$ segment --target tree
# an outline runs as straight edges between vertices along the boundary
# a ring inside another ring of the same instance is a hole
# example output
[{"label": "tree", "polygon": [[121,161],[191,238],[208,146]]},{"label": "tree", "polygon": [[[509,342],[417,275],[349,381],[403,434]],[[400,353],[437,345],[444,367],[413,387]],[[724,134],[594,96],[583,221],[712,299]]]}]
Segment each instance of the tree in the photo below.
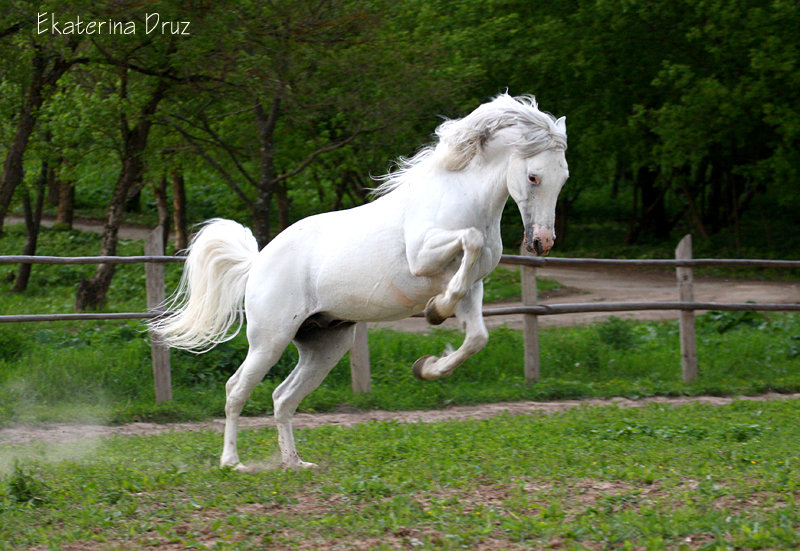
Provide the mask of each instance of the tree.
[{"label": "tree", "polygon": [[[32,204],[29,190],[25,189],[23,195],[24,218],[26,230],[26,241],[22,251],[22,255],[35,255],[41,222],[46,186],[49,170],[47,161],[43,160],[41,164],[41,172],[35,187],[35,202]],[[22,292],[26,290],[32,269],[32,264],[21,264],[12,289],[15,292]]]},{"label": "tree", "polygon": [[[143,158],[154,114],[169,88],[168,81],[159,78],[151,86],[151,90],[145,95],[134,121],[123,110],[119,122],[122,141],[122,166],[109,203],[105,230],[102,237],[100,256],[115,256],[119,230],[126,201],[142,187],[145,167]],[[92,278],[80,282],[76,296],[76,310],[99,308],[103,303],[115,270],[115,264],[100,264]],[[121,69],[119,95],[122,100],[128,99],[128,69]]]},{"label": "tree", "polygon": [[66,72],[76,65],[88,62],[88,58],[80,53],[82,42],[80,35],[70,35],[66,37],[40,36],[36,31],[35,17],[29,12],[30,6],[24,3],[12,2],[0,19],[0,40],[3,48],[16,50],[15,55],[2,56],[9,66],[6,74],[16,78],[16,82],[22,92],[19,107],[15,117],[15,131],[6,154],[0,179],[0,235],[14,192],[23,180],[23,166],[25,151],[36,124],[39,111],[46,99],[52,94],[55,85]]},{"label": "tree", "polygon": [[357,5],[329,1],[317,2],[306,1],[281,4],[256,2],[229,8],[226,12],[229,43],[225,51],[231,58],[220,56],[217,74],[226,84],[212,91],[213,100],[204,95],[184,98],[169,112],[172,125],[221,177],[250,212],[254,233],[262,246],[270,239],[273,229],[272,205],[276,202],[280,229],[289,224],[293,182],[301,182],[304,171],[335,151],[352,147],[367,148],[376,132],[398,131],[417,120],[420,112],[459,90],[457,86],[441,87],[432,66],[420,65],[416,56],[424,47],[403,36],[388,32],[397,23],[380,14],[380,3]]},{"label": "tree", "polygon": [[[116,126],[118,130],[117,148],[120,158],[120,169],[108,204],[106,222],[101,242],[100,256],[110,256],[116,253],[118,234],[126,202],[145,186],[146,156],[150,134],[159,106],[170,90],[195,77],[187,75],[189,67],[181,62],[179,51],[182,35],[142,33],[129,40],[122,40],[115,36],[101,36],[92,42],[99,55],[96,65],[97,76],[114,99]],[[80,282],[76,295],[75,307],[79,310],[100,308],[104,303],[115,269],[114,264],[100,264],[92,277]],[[141,28],[147,24],[146,15],[139,9],[125,10],[126,16]],[[158,15],[166,20],[177,20],[176,6],[166,6]],[[198,27],[203,19],[198,12]]]},{"label": "tree", "polygon": [[800,75],[800,44],[796,30],[800,24],[800,7],[794,2],[760,2],[740,0],[735,2],[709,2],[696,5],[686,23],[686,36],[697,55],[665,63],[656,83],[669,93],[667,100],[646,113],[661,146],[653,155],[683,192],[690,207],[691,222],[703,233],[716,233],[732,227],[737,245],[741,245],[740,222],[747,208],[758,194],[780,193],[784,204],[799,196],[791,183],[797,180],[800,163],[797,153],[800,134],[800,97],[796,91]]},{"label": "tree", "polygon": [[[470,21],[463,33],[470,34],[479,29],[487,40],[476,42],[486,53],[487,66],[479,69],[490,82],[507,83],[516,92],[534,92],[550,109],[568,116],[572,178],[562,194],[561,204],[575,200],[574,189],[605,188],[617,202],[626,201],[629,213],[628,242],[663,238],[681,221],[709,235],[737,225],[755,196],[769,192],[765,182],[776,182],[790,198],[799,194],[779,183],[793,181],[797,176],[798,90],[798,7],[795,2],[750,0],[697,2],[650,2],[643,0],[579,0],[573,3],[524,6],[515,2],[490,3],[477,19],[472,13],[477,3],[459,3],[459,21]],[[458,50],[474,57],[467,47]]]}]

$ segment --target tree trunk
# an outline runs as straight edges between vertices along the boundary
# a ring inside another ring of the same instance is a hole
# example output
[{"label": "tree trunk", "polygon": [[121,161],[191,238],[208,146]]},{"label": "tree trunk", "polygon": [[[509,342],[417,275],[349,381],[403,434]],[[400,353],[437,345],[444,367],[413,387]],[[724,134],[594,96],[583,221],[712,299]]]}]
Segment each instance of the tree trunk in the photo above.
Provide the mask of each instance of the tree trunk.
[{"label": "tree trunk", "polygon": [[[147,103],[141,109],[137,125],[130,130],[127,121],[123,116],[122,127],[124,150],[122,168],[109,205],[107,218],[101,243],[100,256],[116,256],[119,229],[121,224],[125,205],[128,198],[140,190],[144,168],[143,156],[152,122],[152,118],[169,85],[164,80],[160,80]],[[115,264],[100,264],[92,278],[80,282],[77,290],[75,306],[77,310],[98,309],[103,306],[115,269]]]},{"label": "tree trunk", "polygon": [[185,183],[182,172],[178,170],[174,170],[172,174],[173,200],[173,219],[175,230],[175,245],[176,251],[181,251],[186,249],[188,245],[188,232],[186,214],[186,202]]},{"label": "tree trunk", "polygon": [[[23,249],[22,255],[35,255],[38,239],[39,232],[41,225],[41,220],[48,176],[48,166],[46,161],[42,163],[42,170],[40,178],[37,184],[36,197],[36,202],[34,207],[31,206],[30,194],[26,191],[23,197],[23,204],[25,220],[26,234],[26,242]],[[13,292],[22,292],[26,290],[29,280],[32,268],[32,264],[21,264],[13,288]]]},{"label": "tree trunk", "polygon": [[280,113],[281,97],[282,90],[278,90],[275,94],[269,115],[265,112],[261,103],[257,100],[254,106],[254,111],[256,115],[260,147],[260,172],[258,184],[257,197],[252,209],[254,234],[260,247],[265,246],[271,238],[270,221],[270,208],[274,191],[275,170],[274,165],[274,132],[277,119]]},{"label": "tree trunk", "polygon": [[24,153],[36,122],[36,114],[43,101],[42,89],[44,85],[44,75],[46,62],[40,50],[33,58],[33,72],[31,78],[31,83],[17,123],[16,131],[7,153],[0,182],[0,235],[2,235],[3,224],[15,190],[22,181],[23,177],[23,163]]},{"label": "tree trunk", "polygon": [[47,181],[47,196],[46,200],[48,205],[57,207],[59,202],[59,180],[58,182],[56,167],[60,166],[62,161],[59,159],[53,164],[55,165],[49,167]]},{"label": "tree trunk", "polygon": [[125,206],[124,208],[125,212],[134,213],[141,213],[141,189],[139,189],[131,192],[125,202]]},{"label": "tree trunk", "polygon": [[170,225],[170,216],[167,197],[167,179],[164,175],[158,182],[159,183],[153,185],[153,189],[158,213],[158,226],[163,228],[163,235],[164,241],[162,245],[163,250],[165,250],[169,239]]},{"label": "tree trunk", "polygon": [[54,227],[64,229],[72,229],[74,210],[75,186],[74,182],[57,178],[58,198],[58,204],[56,218],[54,223]]},{"label": "tree trunk", "polygon": [[253,220],[252,228],[260,249],[270,241],[270,211],[271,193],[259,193],[257,198],[251,209]]},{"label": "tree trunk", "polygon": [[[129,188],[133,185],[131,181],[135,174],[136,162],[125,162],[110,202],[103,236],[101,242],[100,256],[115,256],[117,251],[118,235],[128,194]],[[99,264],[93,277],[81,281],[78,286],[75,305],[76,310],[99,309],[104,305],[106,296],[115,271],[116,264]],[[125,161],[132,161],[130,158]]]},{"label": "tree trunk", "polygon": [[290,211],[291,201],[288,195],[288,187],[286,179],[276,186],[275,193],[277,205],[279,226],[281,230],[286,229],[290,224]]},{"label": "tree trunk", "polygon": [[[44,89],[48,86],[53,86],[64,73],[74,64],[84,60],[76,60],[68,61],[57,55],[47,55],[40,47],[36,47],[33,59],[33,68],[30,85],[17,122],[17,127],[13,139],[9,145],[0,180],[0,236],[1,236],[5,218],[15,190],[22,181],[23,177],[23,164],[24,154],[36,122],[36,115],[44,100]],[[77,41],[73,41],[70,45],[73,49],[77,46]]]}]

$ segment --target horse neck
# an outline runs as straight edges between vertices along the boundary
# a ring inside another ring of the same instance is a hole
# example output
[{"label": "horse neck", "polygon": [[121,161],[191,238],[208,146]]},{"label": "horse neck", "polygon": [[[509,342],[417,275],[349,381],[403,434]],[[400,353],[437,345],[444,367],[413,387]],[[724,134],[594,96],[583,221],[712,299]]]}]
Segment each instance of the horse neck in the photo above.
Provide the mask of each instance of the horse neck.
[{"label": "horse neck", "polygon": [[499,219],[509,196],[507,183],[508,161],[508,156],[498,156],[496,159],[474,164],[465,169],[465,175],[470,181],[470,187],[473,191],[478,202],[488,217]]},{"label": "horse neck", "polygon": [[383,197],[386,201],[400,201],[411,204],[415,209],[421,204],[433,202],[437,204],[442,203],[466,210],[482,222],[490,220],[499,220],[509,195],[506,180],[508,168],[508,159],[497,156],[490,160],[478,159],[460,171],[450,171],[432,162],[425,163],[413,168],[404,175],[405,184]]}]

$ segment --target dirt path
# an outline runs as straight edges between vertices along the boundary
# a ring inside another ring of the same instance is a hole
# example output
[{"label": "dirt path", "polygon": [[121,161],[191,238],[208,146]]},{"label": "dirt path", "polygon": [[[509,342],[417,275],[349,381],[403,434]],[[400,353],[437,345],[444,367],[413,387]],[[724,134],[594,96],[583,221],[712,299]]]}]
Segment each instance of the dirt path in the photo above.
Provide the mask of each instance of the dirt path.
[{"label": "dirt path", "polygon": [[[325,425],[352,426],[372,421],[395,421],[413,423],[473,419],[485,419],[502,414],[521,415],[536,413],[548,414],[582,406],[599,406],[638,407],[655,403],[676,406],[694,403],[725,405],[737,400],[767,401],[774,400],[800,399],[800,394],[784,394],[770,393],[756,396],[720,397],[708,396],[686,397],[654,397],[635,400],[624,398],[573,400],[546,402],[505,402],[472,406],[457,406],[439,410],[413,411],[344,411],[318,414],[300,413],[295,416],[293,423],[296,428],[313,428]],[[152,423],[133,423],[117,426],[70,423],[60,423],[31,426],[14,426],[0,429],[0,444],[23,444],[36,441],[59,442],[75,442],[114,436],[150,435],[174,432],[222,431],[225,419],[215,419],[207,422],[158,424]],[[270,417],[245,417],[240,420],[241,429],[275,428],[274,419]]]},{"label": "dirt path", "polygon": [[[123,239],[146,239],[152,231],[153,228],[148,228],[132,223],[122,222],[119,232],[119,237]],[[73,229],[86,232],[102,233],[105,221],[101,220],[86,218],[76,218],[73,222]],[[18,215],[10,215],[5,218],[5,223],[9,225],[18,224],[24,224],[24,218]],[[55,217],[51,215],[43,215],[41,223],[46,227],[50,227],[54,224]]]},{"label": "dirt path", "polygon": [[[671,301],[678,300],[675,273],[673,269],[597,268],[544,267],[537,269],[537,276],[558,281],[566,289],[548,296],[540,297],[539,304],[551,304],[582,302]],[[800,282],[748,280],[695,276],[695,300],[706,302],[737,302],[800,303]],[[678,319],[678,311],[643,311],[614,313],[594,312],[547,316],[539,316],[539,324],[544,327],[576,325],[606,320],[612,316],[625,319],[652,320]],[[410,318],[401,321],[376,323],[371,327],[385,327],[403,331],[416,332],[430,332],[430,327],[423,318]],[[490,329],[501,326],[517,329],[522,329],[522,317],[518,315],[486,317],[485,322]],[[455,319],[447,320],[442,327],[457,328]],[[503,305],[521,305],[518,301]]]}]

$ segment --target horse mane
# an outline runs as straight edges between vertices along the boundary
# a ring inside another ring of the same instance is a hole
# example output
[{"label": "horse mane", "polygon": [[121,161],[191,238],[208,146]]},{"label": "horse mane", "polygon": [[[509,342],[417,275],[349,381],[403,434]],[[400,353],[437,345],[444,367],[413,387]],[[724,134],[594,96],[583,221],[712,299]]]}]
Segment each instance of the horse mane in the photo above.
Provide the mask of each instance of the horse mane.
[{"label": "horse mane", "polygon": [[515,127],[520,131],[521,139],[512,145],[521,156],[529,157],[550,149],[567,150],[567,138],[564,118],[557,119],[548,113],[539,110],[535,97],[528,95],[513,97],[505,93],[480,106],[464,118],[447,120],[438,126],[435,132],[439,142],[423,148],[410,158],[399,158],[394,169],[385,175],[374,178],[382,183],[372,191],[373,196],[378,197],[385,195],[403,185],[408,179],[409,173],[421,166],[457,171],[465,169],[483,150],[488,142],[502,129]]}]

